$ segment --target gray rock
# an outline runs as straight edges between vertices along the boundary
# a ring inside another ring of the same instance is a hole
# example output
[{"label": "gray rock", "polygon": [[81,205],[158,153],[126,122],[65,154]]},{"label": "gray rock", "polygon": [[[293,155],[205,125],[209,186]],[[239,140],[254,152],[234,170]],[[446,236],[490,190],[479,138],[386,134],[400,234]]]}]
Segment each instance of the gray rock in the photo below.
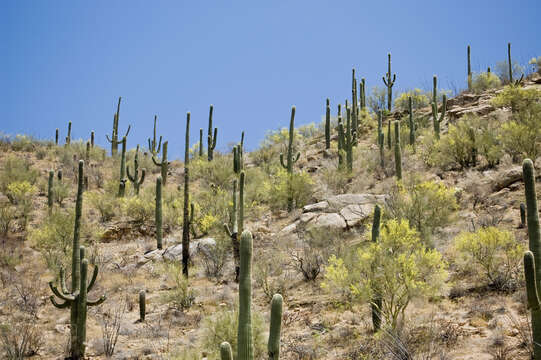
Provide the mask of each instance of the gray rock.
[{"label": "gray rock", "polygon": [[325,213],[318,216],[311,221],[307,226],[307,230],[320,230],[329,231],[344,230],[347,226],[346,222],[343,217],[336,213]]},{"label": "gray rock", "polygon": [[358,205],[349,205],[345,207],[340,211],[340,215],[344,218],[346,222],[348,227],[352,227],[357,225],[370,216],[373,211],[375,204],[370,204]]},{"label": "gray rock", "polygon": [[329,207],[329,203],[326,201],[322,201],[317,203],[307,205],[303,207],[303,213],[316,212],[320,212],[324,211]]},{"label": "gray rock", "polygon": [[330,208],[338,211],[346,206],[351,205],[361,205],[371,203],[373,204],[378,203],[385,202],[386,197],[384,195],[362,194],[341,194],[339,195],[333,196],[327,199]]}]

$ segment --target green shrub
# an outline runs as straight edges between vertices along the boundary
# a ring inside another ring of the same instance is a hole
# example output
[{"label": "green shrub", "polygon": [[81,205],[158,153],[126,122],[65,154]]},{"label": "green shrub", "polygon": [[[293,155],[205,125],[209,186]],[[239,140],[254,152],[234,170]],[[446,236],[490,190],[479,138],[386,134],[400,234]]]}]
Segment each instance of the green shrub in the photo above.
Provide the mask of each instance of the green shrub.
[{"label": "green shrub", "polygon": [[256,286],[261,288],[265,296],[266,300],[270,302],[275,294],[281,294],[285,299],[289,288],[293,279],[293,275],[290,270],[289,261],[282,253],[271,249],[268,253],[262,251],[255,256],[254,271],[254,278]]},{"label": "green shrub", "polygon": [[155,216],[155,189],[148,187],[140,191],[139,196],[132,196],[121,198],[119,200],[122,211],[122,213],[136,223],[141,224],[148,224],[153,223]]},{"label": "green shrub", "polygon": [[223,231],[223,223],[228,221],[229,211],[229,204],[231,197],[231,192],[217,186],[213,186],[209,191],[196,191],[192,200],[195,206],[195,222],[199,230],[204,234],[212,232],[221,234]]},{"label": "green shrub", "polygon": [[14,182],[8,185],[8,187],[6,195],[16,207],[22,219],[22,223],[21,225],[23,230],[26,230],[30,217],[32,211],[34,207],[33,204],[33,198],[38,192],[37,187],[31,184],[27,181],[21,182]]},{"label": "green shrub", "polygon": [[380,236],[376,243],[370,241],[360,246],[356,253],[355,259],[350,265],[342,259],[337,257],[331,257],[325,272],[325,279],[322,285],[326,290],[347,292],[351,291],[353,297],[364,302],[370,302],[376,294],[381,296],[382,302],[381,312],[390,327],[395,330],[400,318],[404,319],[404,312],[413,299],[433,297],[439,295],[447,278],[446,264],[437,250],[426,249],[417,232],[409,226],[407,220],[389,220],[382,226]]},{"label": "green shrub", "polygon": [[224,237],[223,232],[215,237],[216,245],[214,246],[206,246],[201,248],[199,252],[199,257],[202,261],[206,276],[217,281],[221,279],[228,260],[231,254],[232,245],[230,237]]},{"label": "green shrub", "polygon": [[11,142],[12,148],[14,151],[33,152],[36,148],[39,143],[39,142],[30,136],[26,135],[16,135],[15,139]]},{"label": "green shrub", "polygon": [[213,161],[207,161],[206,157],[196,157],[190,161],[190,171],[191,181],[201,180],[206,184],[223,188],[227,187],[233,178],[233,161],[232,156],[228,155],[227,156],[217,153],[216,152]]},{"label": "green shrub", "polygon": [[85,192],[84,195],[85,199],[85,203],[87,203],[94,209],[99,213],[101,222],[107,222],[113,219],[120,209],[118,198],[109,196],[111,195],[96,192]]},{"label": "green shrub", "polygon": [[193,289],[189,285],[189,280],[183,276],[181,266],[178,262],[169,262],[164,265],[167,276],[167,280],[172,287],[172,289],[167,291],[166,293],[161,296],[161,301],[166,304],[171,308],[181,311],[187,310],[194,304],[196,295]]},{"label": "green shrub", "polygon": [[[208,360],[220,360],[219,350],[221,343],[225,341],[231,345],[233,354],[236,354],[237,350],[238,309],[222,311],[208,318],[204,321],[203,338],[203,346],[209,353]],[[257,312],[252,309],[252,340],[254,352],[254,359],[263,359],[267,354],[267,349],[265,337],[264,321],[262,316]]]},{"label": "green shrub", "polygon": [[486,90],[497,88],[501,86],[501,81],[497,75],[491,72],[484,72],[474,75],[472,86],[472,90],[476,93],[480,93]]},{"label": "green shrub", "polygon": [[406,219],[412,227],[418,231],[424,241],[428,241],[435,230],[435,229],[449,225],[454,219],[458,205],[455,197],[455,193],[454,189],[448,188],[442,183],[431,181],[421,181],[414,177],[410,182],[403,185],[398,185],[391,193],[385,215],[391,218],[402,219]]},{"label": "green shrub", "polygon": [[521,262],[524,251],[524,246],[517,242],[514,236],[511,232],[493,227],[482,228],[473,233],[468,232],[462,233],[455,239],[455,247],[460,257],[462,270],[466,269],[481,278],[483,282],[498,289],[503,289],[509,286],[510,282],[519,276],[521,268]]},{"label": "green shrub", "polygon": [[294,172],[291,177],[284,168],[279,168],[273,177],[272,177],[262,185],[267,196],[267,202],[272,209],[282,209],[286,208],[288,197],[290,190],[293,196],[293,200],[296,208],[306,205],[311,199],[313,192],[313,187],[314,183],[310,175],[304,171],[300,171]]},{"label": "green shrub", "polygon": [[60,181],[54,181],[53,186],[53,195],[54,201],[55,201],[61,206],[63,205],[64,201],[69,195],[70,187],[66,182]]},{"label": "green shrub", "polygon": [[431,97],[426,93],[420,89],[416,88],[416,89],[403,92],[396,98],[395,97],[394,103],[395,109],[403,111],[407,111],[409,108],[409,97],[413,98],[412,99],[412,107],[414,110],[425,107],[429,105],[431,101]]},{"label": "green shrub", "polygon": [[15,218],[15,212],[13,206],[9,202],[5,201],[0,201],[0,233],[3,237],[7,236],[10,229],[12,223]]},{"label": "green shrub", "polygon": [[12,155],[8,155],[5,160],[3,170],[0,174],[0,191],[5,194],[10,183],[14,183],[27,182],[33,185],[36,183],[39,172],[31,166],[30,162],[27,160],[18,156]]}]

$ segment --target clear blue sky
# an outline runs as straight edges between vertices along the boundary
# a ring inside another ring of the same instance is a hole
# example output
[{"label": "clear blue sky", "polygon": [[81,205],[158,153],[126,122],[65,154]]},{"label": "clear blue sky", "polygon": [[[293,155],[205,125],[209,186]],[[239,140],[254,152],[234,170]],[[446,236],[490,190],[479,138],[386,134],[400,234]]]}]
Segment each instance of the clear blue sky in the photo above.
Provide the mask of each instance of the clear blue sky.
[{"label": "clear blue sky", "polygon": [[513,58],[524,64],[530,57],[541,55],[541,5],[539,0],[517,1],[426,1],[120,1],[0,0],[0,106],[2,118],[0,131],[10,134],[25,133],[41,138],[52,138],[57,127],[65,137],[67,121],[73,121],[73,138],[88,138],[91,130],[95,130],[98,144],[106,145],[105,134],[110,134],[117,97],[123,97],[120,120],[121,132],[131,123],[133,129],[128,140],[130,149],[137,143],[145,144],[151,133],[154,113],[159,117],[159,131],[170,143],[169,150],[173,157],[180,157],[183,150],[186,111],[192,114],[192,145],[197,139],[200,126],[206,130],[209,104],[215,104],[214,124],[219,127],[218,149],[225,150],[228,143],[239,140],[241,130],[245,130],[248,148],[255,149],[268,130],[288,126],[291,105],[297,106],[296,125],[319,122],[324,112],[325,97],[330,97],[332,106],[350,96],[351,68],[367,80],[367,86],[382,85],[381,77],[386,71],[387,52],[392,51],[393,71],[398,75],[394,92],[415,87],[429,88],[433,74],[438,74],[442,87],[465,87],[466,46],[471,43],[473,70],[480,70],[506,58],[506,43],[512,42]]}]

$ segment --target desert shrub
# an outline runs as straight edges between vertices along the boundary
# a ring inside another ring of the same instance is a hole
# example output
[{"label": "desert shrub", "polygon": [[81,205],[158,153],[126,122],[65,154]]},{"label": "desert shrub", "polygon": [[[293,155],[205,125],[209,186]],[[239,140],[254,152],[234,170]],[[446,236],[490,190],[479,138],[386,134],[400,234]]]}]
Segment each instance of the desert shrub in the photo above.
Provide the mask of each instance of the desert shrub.
[{"label": "desert shrub", "polygon": [[15,214],[13,206],[7,201],[0,201],[0,235],[5,237],[8,233],[10,229],[11,225],[15,218]]},{"label": "desert shrub", "polygon": [[[505,61],[500,61],[496,63],[495,69],[494,71],[500,79],[502,83],[507,84],[509,83],[509,73],[508,60],[503,60]],[[512,71],[513,79],[518,80],[524,72],[524,68],[516,61],[512,61]]]},{"label": "desert shrub", "polygon": [[85,203],[87,203],[94,209],[99,213],[101,222],[106,222],[112,220],[119,211],[119,203],[118,198],[105,194],[98,192],[84,192]]},{"label": "desert shrub", "polygon": [[373,112],[377,114],[379,110],[383,110],[387,109],[387,90],[385,87],[381,87],[376,85],[372,89],[369,96],[367,98],[367,105]]},{"label": "desert shrub", "polygon": [[207,276],[217,281],[221,279],[223,275],[224,269],[231,253],[232,244],[231,243],[231,239],[225,237],[222,235],[215,238],[216,244],[215,246],[205,246],[201,248],[199,252],[200,258]]},{"label": "desert shrub", "polygon": [[202,180],[207,184],[223,188],[227,186],[233,177],[233,161],[232,156],[215,153],[214,159],[209,162],[206,157],[196,157],[190,161],[190,175],[193,181]]},{"label": "desert shrub", "polygon": [[431,101],[429,95],[420,89],[416,88],[416,89],[403,92],[396,98],[395,97],[394,103],[395,109],[403,111],[409,109],[409,97],[413,98],[412,99],[412,106],[413,110],[425,107],[429,105]]},{"label": "desert shrub", "polygon": [[22,360],[28,357],[31,357],[37,354],[43,344],[42,337],[42,331],[38,327],[35,318],[27,315],[21,316],[17,315],[11,319],[10,324],[0,324],[0,350],[6,360]]},{"label": "desert shrub", "polygon": [[519,87],[509,86],[505,86],[502,91],[497,94],[491,101],[492,105],[498,108],[509,107],[512,111],[512,113],[517,113],[531,108],[539,103],[541,95],[541,90],[533,88],[525,89]]},{"label": "desert shrub", "polygon": [[285,297],[287,296],[288,289],[293,278],[293,275],[290,270],[288,259],[281,253],[275,250],[271,250],[270,252],[263,253],[262,251],[255,256],[254,271],[255,285],[261,288],[267,300],[270,302],[273,296],[278,293]]},{"label": "desert shrub", "polygon": [[[234,354],[236,354],[237,348],[238,311],[238,310],[230,310],[222,311],[206,319],[203,326],[203,347],[209,351],[209,360],[219,360],[219,351],[221,342],[227,341],[231,346]],[[266,355],[266,349],[264,321],[262,316],[257,312],[252,310],[252,340],[255,359],[263,359]]]},{"label": "desert shrub", "polygon": [[[266,203],[267,198],[267,194],[264,187],[260,185],[269,180],[269,175],[264,170],[259,167],[253,167],[245,170],[246,175],[245,182],[245,216],[252,216],[257,217]],[[229,206],[232,206],[231,190],[227,190],[227,198],[229,202]],[[228,189],[232,189],[231,185]]]},{"label": "desert shrub", "polygon": [[127,304],[123,299],[121,301],[112,306],[110,306],[101,313],[101,310],[100,313],[99,320],[102,334],[103,348],[104,353],[109,359],[114,353],[118,338],[127,308]]},{"label": "desert shrub", "polygon": [[386,210],[386,216],[398,219],[406,219],[412,227],[418,231],[424,241],[428,241],[433,233],[435,229],[446,226],[454,220],[455,213],[458,208],[454,189],[448,188],[442,183],[431,181],[421,181],[417,178],[413,178],[409,183],[395,187],[391,193]]},{"label": "desert shrub", "polygon": [[139,196],[130,196],[119,199],[122,213],[136,223],[141,224],[146,224],[152,222],[155,217],[155,188],[148,187],[141,190]]},{"label": "desert shrub", "polygon": [[34,151],[37,145],[38,145],[38,141],[31,137],[32,136],[24,135],[16,135],[15,139],[13,139],[11,143],[12,147],[12,150],[17,151],[30,152]]},{"label": "desert shrub", "polygon": [[328,166],[324,167],[320,173],[320,178],[323,183],[331,194],[342,194],[347,193],[349,185],[355,176],[354,174],[346,171],[340,171],[337,164],[328,164]]},{"label": "desert shrub", "polygon": [[8,185],[7,193],[6,194],[8,197],[16,207],[19,213],[22,218],[22,225],[23,230],[26,230],[30,217],[33,207],[32,199],[34,195],[36,195],[38,191],[37,187],[31,184],[27,180],[22,182],[14,182]]},{"label": "desert shrub", "polygon": [[222,233],[223,231],[223,223],[228,219],[229,213],[229,202],[232,196],[231,191],[227,191],[223,188],[218,186],[213,186],[207,191],[197,191],[193,196],[193,200],[195,208],[195,222],[197,227],[203,234],[207,234],[212,231]]},{"label": "desert shrub", "polygon": [[477,74],[475,74],[472,83],[472,90],[476,93],[480,93],[486,90],[493,89],[501,86],[501,81],[497,75],[491,72],[484,72]]},{"label": "desert shrub", "polygon": [[53,195],[54,201],[58,203],[61,207],[63,205],[64,201],[69,195],[70,190],[70,186],[65,182],[61,181],[54,181],[53,186]]},{"label": "desert shrub", "polygon": [[179,311],[183,311],[190,308],[194,304],[196,295],[193,289],[189,285],[189,280],[185,278],[182,273],[181,264],[177,262],[169,262],[164,265],[168,281],[172,287],[172,289],[168,291],[163,295],[161,297],[161,301],[170,307]]},{"label": "desert shrub", "polygon": [[266,200],[270,207],[276,209],[282,209],[286,208],[288,197],[291,191],[295,207],[301,207],[307,204],[311,198],[313,193],[313,187],[314,183],[310,175],[304,171],[299,171],[295,172],[290,176],[285,169],[279,167],[274,176],[269,178],[263,185],[264,190],[267,196]]},{"label": "desert shrub", "polygon": [[516,241],[515,237],[511,232],[493,227],[482,228],[473,233],[465,232],[456,237],[454,245],[459,255],[461,261],[461,268],[479,276],[483,282],[498,289],[503,289],[509,286],[512,281],[517,278],[520,272],[520,265],[524,251],[524,247]]},{"label": "desert shrub", "polygon": [[534,56],[531,60],[530,58],[529,65],[530,63],[533,67],[535,72],[536,70],[540,75],[541,73],[541,56],[540,56],[536,58]]},{"label": "desert shrub", "polygon": [[399,319],[404,317],[404,312],[411,301],[416,298],[424,298],[437,296],[442,289],[447,276],[446,265],[440,253],[436,250],[426,249],[417,231],[410,227],[406,220],[389,220],[382,227],[378,242],[367,242],[358,248],[355,259],[350,265],[337,257],[331,257],[325,273],[325,279],[322,286],[326,288],[341,289],[345,291],[351,291],[353,297],[363,302],[370,302],[377,293],[382,299],[381,314],[392,329],[396,329]]},{"label": "desert shrub", "polygon": [[0,174],[0,192],[6,193],[8,186],[12,183],[16,183],[27,182],[33,185],[35,184],[38,176],[38,170],[34,169],[31,165],[29,161],[18,156],[8,155],[5,160],[3,170]]}]

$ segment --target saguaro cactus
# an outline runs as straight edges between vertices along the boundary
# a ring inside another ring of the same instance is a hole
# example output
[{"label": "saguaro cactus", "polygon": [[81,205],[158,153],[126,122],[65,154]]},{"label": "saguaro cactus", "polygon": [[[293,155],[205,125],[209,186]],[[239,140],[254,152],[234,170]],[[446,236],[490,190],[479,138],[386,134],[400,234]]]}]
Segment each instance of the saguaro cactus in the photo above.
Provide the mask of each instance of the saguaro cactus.
[{"label": "saguaro cactus", "polygon": [[391,120],[390,118],[387,122],[387,144],[389,151],[392,147],[392,143],[391,128]]},{"label": "saguaro cactus", "polygon": [[68,122],[68,132],[65,140],[65,144],[69,146],[71,142],[71,137],[72,121]]},{"label": "saguaro cactus", "polygon": [[392,109],[392,88],[395,82],[396,78],[396,74],[391,75],[391,53],[388,53],[388,71],[386,75],[387,76],[382,77],[384,83],[387,88],[387,100],[388,104],[387,109],[390,113]]},{"label": "saguaro cactus", "polygon": [[49,282],[49,286],[54,295],[65,302],[59,304],[53,295],[49,297],[54,306],[61,309],[69,307],[71,311],[70,320],[70,355],[72,359],[83,359],[84,357],[86,342],[86,324],[87,306],[93,306],[101,304],[106,299],[105,295],[101,296],[97,301],[88,301],[87,294],[93,287],[98,274],[98,266],[95,267],[89,284],[87,286],[88,270],[88,260],[85,259],[85,251],[84,247],[80,246],[80,229],[83,199],[84,160],[80,160],[79,165],[78,188],[76,201],[75,218],[72,259],[71,289],[69,292],[65,283],[64,269],[60,270],[59,278],[60,290],[53,282]]},{"label": "saguaro cactus", "polygon": [[203,155],[203,130],[204,129],[200,128],[199,145],[199,156],[202,157]]},{"label": "saguaro cactus", "polygon": [[157,247],[159,250],[163,248],[162,238],[163,234],[162,221],[162,179],[159,175],[156,180],[156,194],[155,215],[156,233]]},{"label": "saguaro cactus", "polygon": [[534,360],[541,360],[541,305],[539,292],[541,276],[541,237],[537,201],[535,187],[535,177],[533,163],[530,159],[525,159],[523,163],[523,176],[525,187],[525,194],[527,210],[527,224],[529,240],[529,250],[524,253],[524,266],[528,305],[531,315],[532,332],[534,352]]},{"label": "saguaro cactus", "polygon": [[294,105],[291,110],[291,116],[289,130],[289,141],[287,149],[287,162],[284,161],[284,155],[282,151],[280,154],[280,162],[283,168],[286,169],[289,176],[289,188],[288,193],[287,206],[288,212],[293,211],[293,198],[292,187],[293,165],[296,161],[297,162],[300,156],[300,152],[298,152],[294,158],[293,153],[294,127],[294,121],[296,109]]},{"label": "saguaro cactus", "polygon": [[[186,122],[185,146],[184,169],[184,196],[183,219],[182,248],[182,271],[185,277],[188,278],[188,266],[190,254],[189,255],[190,232],[190,222],[189,206],[190,202],[189,195],[189,146],[190,112],[188,112]],[[193,210],[192,212],[192,218],[193,216]]]},{"label": "saguaro cactus", "polygon": [[212,121],[213,115],[213,105],[210,105],[209,113],[208,132],[207,138],[208,142],[208,151],[207,158],[208,156],[208,161],[212,161],[213,159],[213,152],[216,146],[218,128],[214,128],[214,135],[213,132],[213,125]]},{"label": "saguaro cactus", "polygon": [[90,158],[90,150],[91,146],[89,141],[87,141],[86,144],[85,161],[87,161],[88,162]]},{"label": "saguaro cactus", "polygon": [[[371,302],[371,309],[373,326],[375,333],[379,330],[381,326],[381,316],[382,298],[380,292],[377,288],[373,289],[374,295]],[[379,239],[380,229],[381,211],[380,207],[376,203],[374,210],[374,215],[372,227],[372,237],[371,241],[375,243]],[[378,264],[373,264],[374,267]]]},{"label": "saguaro cactus", "polygon": [[58,145],[59,139],[59,130],[60,129],[56,128],[55,135],[55,145],[59,146]]},{"label": "saguaro cactus", "polygon": [[325,128],[325,147],[326,149],[330,149],[331,126],[330,125],[330,101],[327,97],[326,102],[326,109]]},{"label": "saguaro cactus", "polygon": [[160,151],[162,140],[162,136],[159,137],[159,141],[156,140],[156,131],[157,115],[154,116],[153,136],[152,141],[149,137],[148,140],[148,145],[149,151],[153,157],[157,156],[157,155]]},{"label": "saguaro cactus", "polygon": [[380,165],[383,170],[385,167],[385,159],[384,161],[385,156],[384,143],[385,143],[384,138],[384,136],[382,120],[383,117],[382,110],[379,110],[378,113],[378,137],[377,137],[380,154]]},{"label": "saguaro cactus", "polygon": [[232,350],[230,344],[226,342],[222,342],[224,343],[221,343],[220,348],[221,360],[233,360]]},{"label": "saguaro cactus", "polygon": [[170,163],[169,161],[168,163],[167,157],[168,141],[164,141],[166,142],[163,142],[162,151],[162,157],[160,162],[157,162],[157,161],[153,155],[152,159],[153,163],[161,169],[161,175],[164,187],[166,185],[167,181],[168,167]]},{"label": "saguaro cactus", "polygon": [[411,146],[414,147],[415,145],[415,125],[413,117],[413,112],[412,99],[410,96],[408,99],[409,120],[409,141]]},{"label": "saguaro cactus", "polygon": [[279,360],[280,354],[280,347],[281,325],[282,313],[283,299],[280,294],[275,294],[272,299],[271,304],[271,310],[270,327],[268,343],[268,350],[269,360]]},{"label": "saguaro cactus", "polygon": [[139,154],[139,145],[137,145],[134,160],[134,172],[130,174],[130,171],[129,164],[126,169],[127,171],[127,176],[129,180],[133,183],[136,195],[137,194],[139,194],[140,188],[140,187],[143,183],[145,179],[146,171],[147,170],[143,168],[141,172],[141,176],[139,178],[139,162],[138,158]]},{"label": "saguaro cactus", "polygon": [[121,155],[120,172],[119,185],[118,197],[124,197],[125,193],[126,177],[126,154],[127,140],[125,136],[124,136],[121,142],[122,146]]},{"label": "saguaro cactus", "polygon": [[524,228],[526,223],[526,208],[524,203],[521,203],[520,206],[520,223],[519,228]]},{"label": "saguaro cactus", "polygon": [[446,94],[443,95],[442,104],[442,111],[438,120],[438,111],[437,88],[437,77],[435,74],[433,77],[433,94],[432,107],[433,125],[436,139],[440,139],[440,125],[443,120],[446,113],[447,99]]},{"label": "saguaro cactus", "polygon": [[523,80],[524,74],[522,74],[519,80],[515,81],[513,81],[512,61],[511,54],[511,43],[508,43],[508,63],[509,81],[510,85],[515,86],[519,86]]},{"label": "saguaro cactus", "polygon": [[224,229],[232,241],[233,255],[235,262],[235,281],[239,282],[240,260],[239,245],[238,234],[243,232],[244,224],[244,195],[245,173],[240,171],[239,201],[237,207],[237,181],[235,178],[233,181],[232,207],[231,211],[230,224],[224,224]]},{"label": "saguaro cactus", "polygon": [[146,310],[146,291],[144,290],[140,290],[139,295],[139,309],[140,317],[139,321],[142,322],[146,321],[145,320]]},{"label": "saguaro cactus", "polygon": [[365,84],[365,80],[366,79],[362,78],[360,84],[360,103],[361,109],[365,109],[366,107],[366,95]]},{"label": "saguaro cactus", "polygon": [[[118,149],[118,144],[122,142],[122,140],[119,141],[118,129],[119,119],[119,114],[121,101],[121,97],[119,97],[116,114],[114,114],[112,134],[110,139],[108,135],[106,135],[107,140],[111,143],[111,154],[112,156],[116,156]],[[131,127],[131,125],[129,125],[125,135],[123,137],[127,137],[130,131]]]},{"label": "saguaro cactus", "polygon": [[395,171],[397,179],[400,180],[402,179],[402,158],[401,154],[400,133],[400,122],[396,120],[394,124],[395,132]]},{"label": "saguaro cactus", "polygon": [[472,89],[472,81],[471,62],[470,58],[471,54],[471,49],[469,44],[467,47],[467,75],[468,91],[471,91]]},{"label": "saguaro cactus", "polygon": [[95,142],[95,132],[93,131],[91,131],[90,143],[92,148],[94,148]]}]

